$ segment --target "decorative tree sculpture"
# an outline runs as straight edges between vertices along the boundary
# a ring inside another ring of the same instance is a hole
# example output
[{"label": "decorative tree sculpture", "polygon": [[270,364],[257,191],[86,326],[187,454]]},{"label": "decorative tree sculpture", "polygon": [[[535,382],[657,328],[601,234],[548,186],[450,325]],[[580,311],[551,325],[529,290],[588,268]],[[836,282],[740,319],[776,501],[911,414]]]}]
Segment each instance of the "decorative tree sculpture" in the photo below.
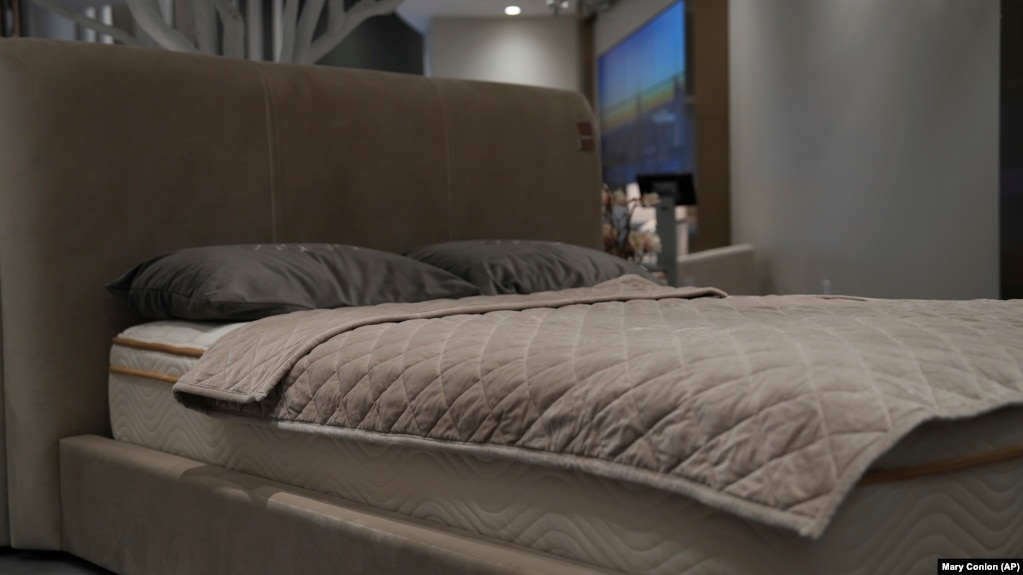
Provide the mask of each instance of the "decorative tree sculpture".
[{"label": "decorative tree sculpture", "polygon": [[[301,7],[299,0],[284,0],[280,17],[282,37],[279,53],[272,58],[279,62],[315,63],[337,46],[348,34],[369,17],[391,13],[401,4],[402,0],[358,0],[346,10],[344,0],[306,0]],[[172,25],[161,9],[159,0],[125,0],[134,20],[159,46],[173,51],[210,53],[240,58],[245,57],[246,35],[246,21],[234,0],[176,0],[188,3],[191,9],[193,28],[191,37]],[[68,7],[59,0],[32,0],[38,5],[64,17],[83,27],[108,35],[118,42],[133,45],[141,43],[133,34]],[[326,21],[323,26],[319,26],[321,19]]]}]

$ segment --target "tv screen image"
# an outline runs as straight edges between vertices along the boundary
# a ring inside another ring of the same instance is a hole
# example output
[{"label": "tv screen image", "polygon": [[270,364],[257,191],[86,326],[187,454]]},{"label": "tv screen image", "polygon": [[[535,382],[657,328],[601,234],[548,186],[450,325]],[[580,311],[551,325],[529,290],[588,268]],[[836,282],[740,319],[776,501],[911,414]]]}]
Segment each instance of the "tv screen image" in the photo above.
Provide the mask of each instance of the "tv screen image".
[{"label": "tv screen image", "polygon": [[676,2],[598,58],[598,103],[601,126],[601,150],[605,181],[614,189],[636,181],[636,175],[642,173],[672,173],[692,171],[692,113],[686,100],[685,7],[683,2]]}]

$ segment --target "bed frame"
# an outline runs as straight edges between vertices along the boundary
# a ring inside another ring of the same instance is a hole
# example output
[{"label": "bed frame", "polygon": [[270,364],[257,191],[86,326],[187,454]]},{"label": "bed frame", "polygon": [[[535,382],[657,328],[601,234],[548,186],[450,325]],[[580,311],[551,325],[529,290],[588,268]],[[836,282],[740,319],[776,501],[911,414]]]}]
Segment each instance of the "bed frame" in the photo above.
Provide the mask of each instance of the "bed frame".
[{"label": "bed frame", "polygon": [[[3,406],[0,427],[0,544],[27,549],[64,549],[119,573],[366,573],[593,573],[590,568],[374,511],[332,498],[109,439],[106,369],[111,336],[138,321],[102,287],[139,260],[182,247],[214,244],[297,241],[349,243],[396,251],[435,241],[489,237],[525,237],[599,246],[599,164],[589,106],[579,94],[544,89],[326,68],[260,63],[135,48],[35,40],[1,40],[0,45],[0,296]],[[220,536],[228,527],[250,536],[229,540]]]}]

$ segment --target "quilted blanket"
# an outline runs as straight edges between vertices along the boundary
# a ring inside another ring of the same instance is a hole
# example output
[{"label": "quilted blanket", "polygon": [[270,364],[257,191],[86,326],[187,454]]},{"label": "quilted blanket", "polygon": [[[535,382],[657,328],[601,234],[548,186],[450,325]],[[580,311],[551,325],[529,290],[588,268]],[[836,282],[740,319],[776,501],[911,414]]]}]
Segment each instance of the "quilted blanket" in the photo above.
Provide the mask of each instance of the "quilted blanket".
[{"label": "quilted blanket", "polygon": [[255,416],[279,426],[370,441],[458,451],[573,469],[676,492],[741,516],[789,528],[809,537],[819,537],[847,493],[875,459],[923,421],[969,417],[1023,400],[1023,302],[878,300],[806,296],[723,297],[715,290],[666,288],[629,276],[591,288],[518,296],[495,296],[295,313],[256,321],[225,336],[174,386],[175,396],[187,406],[219,414]]}]

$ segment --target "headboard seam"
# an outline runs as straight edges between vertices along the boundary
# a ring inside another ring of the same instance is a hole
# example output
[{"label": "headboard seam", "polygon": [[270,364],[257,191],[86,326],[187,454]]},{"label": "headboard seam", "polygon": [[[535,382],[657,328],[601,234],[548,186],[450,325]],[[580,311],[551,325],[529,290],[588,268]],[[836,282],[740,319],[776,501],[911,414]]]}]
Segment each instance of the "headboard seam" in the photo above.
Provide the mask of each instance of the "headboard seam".
[{"label": "headboard seam", "polygon": [[449,117],[447,106],[443,91],[439,83],[430,78],[426,78],[433,88],[438,100],[441,116],[441,121],[443,133],[445,169],[444,167],[445,181],[445,188],[448,220],[446,228],[449,241],[455,238],[452,232],[454,220],[453,216],[452,171]]},{"label": "headboard seam", "polygon": [[272,242],[278,242],[278,204],[280,200],[279,190],[280,186],[279,145],[277,134],[276,114],[269,88],[262,70],[259,66],[253,65],[260,80],[263,93],[266,113],[268,160],[270,175],[270,196],[271,230]]}]

